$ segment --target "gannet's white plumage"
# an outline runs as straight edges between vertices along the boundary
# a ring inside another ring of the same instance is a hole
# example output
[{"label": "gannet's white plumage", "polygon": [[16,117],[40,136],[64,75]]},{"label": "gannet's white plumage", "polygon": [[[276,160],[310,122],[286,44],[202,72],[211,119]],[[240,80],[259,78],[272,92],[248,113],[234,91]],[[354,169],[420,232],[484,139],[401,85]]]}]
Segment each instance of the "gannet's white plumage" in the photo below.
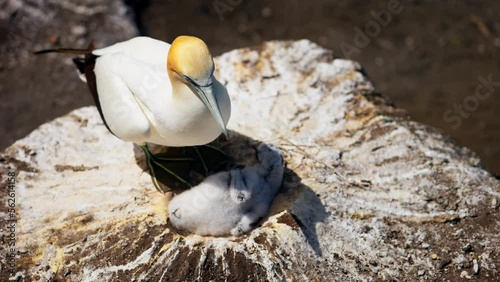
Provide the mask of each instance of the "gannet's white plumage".
[{"label": "gannet's white plumage", "polygon": [[[213,74],[214,69],[213,60],[204,42],[198,38],[187,36],[179,36],[171,45],[161,41],[146,37],[139,37],[104,48],[91,51],[93,55],[97,56],[94,69],[98,97],[104,119],[110,131],[122,140],[142,144],[146,142],[168,146],[187,146],[202,145],[212,141],[225,131],[225,126],[229,120],[231,108],[228,93],[224,86],[216,80]],[[199,94],[208,96],[208,100],[203,102]],[[219,114],[220,120],[216,120]]]},{"label": "gannet's white plumage", "polygon": [[217,173],[208,177],[200,184],[174,197],[169,204],[169,220],[175,227],[201,235],[238,235],[249,232],[261,218],[267,214],[269,207],[279,190],[282,181],[284,166],[284,162],[280,151],[272,145],[262,144],[258,148],[258,157],[259,163],[253,166],[242,169],[237,169]]}]

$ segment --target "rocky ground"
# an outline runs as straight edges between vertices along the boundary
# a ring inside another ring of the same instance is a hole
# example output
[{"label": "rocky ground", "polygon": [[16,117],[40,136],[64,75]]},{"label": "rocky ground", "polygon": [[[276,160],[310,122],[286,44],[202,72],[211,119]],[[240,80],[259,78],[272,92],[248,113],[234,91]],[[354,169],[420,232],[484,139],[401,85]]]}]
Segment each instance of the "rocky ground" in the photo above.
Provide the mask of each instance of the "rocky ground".
[{"label": "rocky ground", "polygon": [[[228,125],[229,139],[218,144],[234,158],[238,166],[255,163],[255,146],[260,142],[274,143],[284,152],[287,167],[283,186],[269,213],[257,229],[242,237],[203,237],[179,232],[168,225],[167,211],[168,199],[154,189],[148,174],[143,172],[145,160],[137,147],[119,140],[108,132],[93,107],[82,108],[44,125],[6,150],[0,166],[4,186],[10,171],[16,172],[16,228],[15,267],[6,262],[10,251],[2,249],[2,277],[6,279],[11,268],[19,281],[264,281],[425,281],[497,281],[500,268],[500,239],[500,181],[479,166],[479,158],[471,151],[454,143],[435,129],[410,120],[404,111],[393,106],[385,97],[378,94],[357,63],[334,58],[330,52],[306,40],[291,42],[268,42],[254,48],[235,50],[216,58],[217,76],[228,88],[235,110]],[[9,194],[2,194],[0,209],[7,216]],[[4,218],[2,233],[5,243],[12,237]]]}]

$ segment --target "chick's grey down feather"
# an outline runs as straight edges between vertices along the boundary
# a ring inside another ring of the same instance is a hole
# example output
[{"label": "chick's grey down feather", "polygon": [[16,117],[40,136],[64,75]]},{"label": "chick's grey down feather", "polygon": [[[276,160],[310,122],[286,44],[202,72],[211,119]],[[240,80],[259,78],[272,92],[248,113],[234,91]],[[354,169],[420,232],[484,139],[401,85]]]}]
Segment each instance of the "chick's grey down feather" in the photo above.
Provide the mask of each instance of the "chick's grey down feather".
[{"label": "chick's grey down feather", "polygon": [[266,215],[271,204],[279,190],[283,178],[284,162],[280,151],[274,146],[267,144],[261,144],[257,149],[258,163],[253,166],[242,169],[235,169],[218,173],[210,176],[197,186],[174,197],[169,204],[169,220],[176,228],[197,234],[218,236],[223,235],[238,235],[249,232]]}]

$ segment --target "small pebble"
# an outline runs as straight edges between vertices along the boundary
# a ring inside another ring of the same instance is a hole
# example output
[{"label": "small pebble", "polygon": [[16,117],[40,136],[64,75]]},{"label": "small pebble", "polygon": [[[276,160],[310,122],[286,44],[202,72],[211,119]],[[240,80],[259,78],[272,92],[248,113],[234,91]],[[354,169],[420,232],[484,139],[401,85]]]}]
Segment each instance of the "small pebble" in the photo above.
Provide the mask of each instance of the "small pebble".
[{"label": "small pebble", "polygon": [[459,218],[462,219],[463,219],[469,216],[469,211],[466,209],[463,209],[459,210]]},{"label": "small pebble", "polygon": [[428,249],[430,246],[430,244],[426,243],[422,243],[422,245],[421,245],[423,249]]},{"label": "small pebble", "polygon": [[462,250],[467,253],[472,252],[474,250],[473,246],[469,243],[468,243],[464,246],[463,246]]},{"label": "small pebble", "polygon": [[461,254],[455,259],[454,258],[454,263],[461,268],[465,268],[470,267],[469,261],[465,255]]},{"label": "small pebble", "polygon": [[438,268],[441,270],[443,269],[451,263],[451,260],[449,259],[444,259],[438,264]]},{"label": "small pebble", "polygon": [[434,253],[435,254],[431,254],[431,258],[434,260],[436,260],[438,257],[438,255]]},{"label": "small pebble", "polygon": [[14,275],[9,277],[9,281],[20,281],[24,280],[23,277],[24,279],[24,275],[18,272],[19,273],[17,273]]},{"label": "small pebble", "polygon": [[479,266],[476,258],[475,260],[474,258],[473,262],[473,266],[474,274],[478,274],[479,272]]},{"label": "small pebble", "polygon": [[417,276],[421,276],[425,275],[425,270],[419,270],[417,274],[419,275]]},{"label": "small pebble", "polygon": [[498,201],[496,197],[492,199],[491,204],[491,208],[496,209],[499,207]]},{"label": "small pebble", "polygon": [[469,276],[467,271],[462,271],[460,275],[461,278],[465,278],[469,279],[472,277],[470,276]]},{"label": "small pebble", "polygon": [[71,32],[76,35],[79,36],[84,35],[87,31],[85,27],[80,25],[76,25],[78,26],[74,26],[71,28]]},{"label": "small pebble", "polygon": [[461,237],[463,235],[463,231],[462,229],[458,229],[457,231],[453,233],[453,236],[456,238]]}]

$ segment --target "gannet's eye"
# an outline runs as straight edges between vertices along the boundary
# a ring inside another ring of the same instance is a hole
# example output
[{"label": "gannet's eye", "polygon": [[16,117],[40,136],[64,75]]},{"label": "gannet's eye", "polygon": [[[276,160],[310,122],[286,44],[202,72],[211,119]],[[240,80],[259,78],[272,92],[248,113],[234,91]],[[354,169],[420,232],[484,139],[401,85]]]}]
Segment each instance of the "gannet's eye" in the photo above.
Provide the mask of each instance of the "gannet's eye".
[{"label": "gannet's eye", "polygon": [[[186,75],[182,75],[182,77],[187,83],[189,87],[200,88],[212,86],[213,81],[212,80],[210,76],[208,79],[203,79],[203,81],[197,81],[196,79],[192,79],[192,78]],[[200,80],[199,78],[198,80]]]},{"label": "gannet's eye", "polygon": [[187,82],[193,86],[197,87],[201,86],[200,85],[188,76],[186,75],[182,75],[183,79]]}]

